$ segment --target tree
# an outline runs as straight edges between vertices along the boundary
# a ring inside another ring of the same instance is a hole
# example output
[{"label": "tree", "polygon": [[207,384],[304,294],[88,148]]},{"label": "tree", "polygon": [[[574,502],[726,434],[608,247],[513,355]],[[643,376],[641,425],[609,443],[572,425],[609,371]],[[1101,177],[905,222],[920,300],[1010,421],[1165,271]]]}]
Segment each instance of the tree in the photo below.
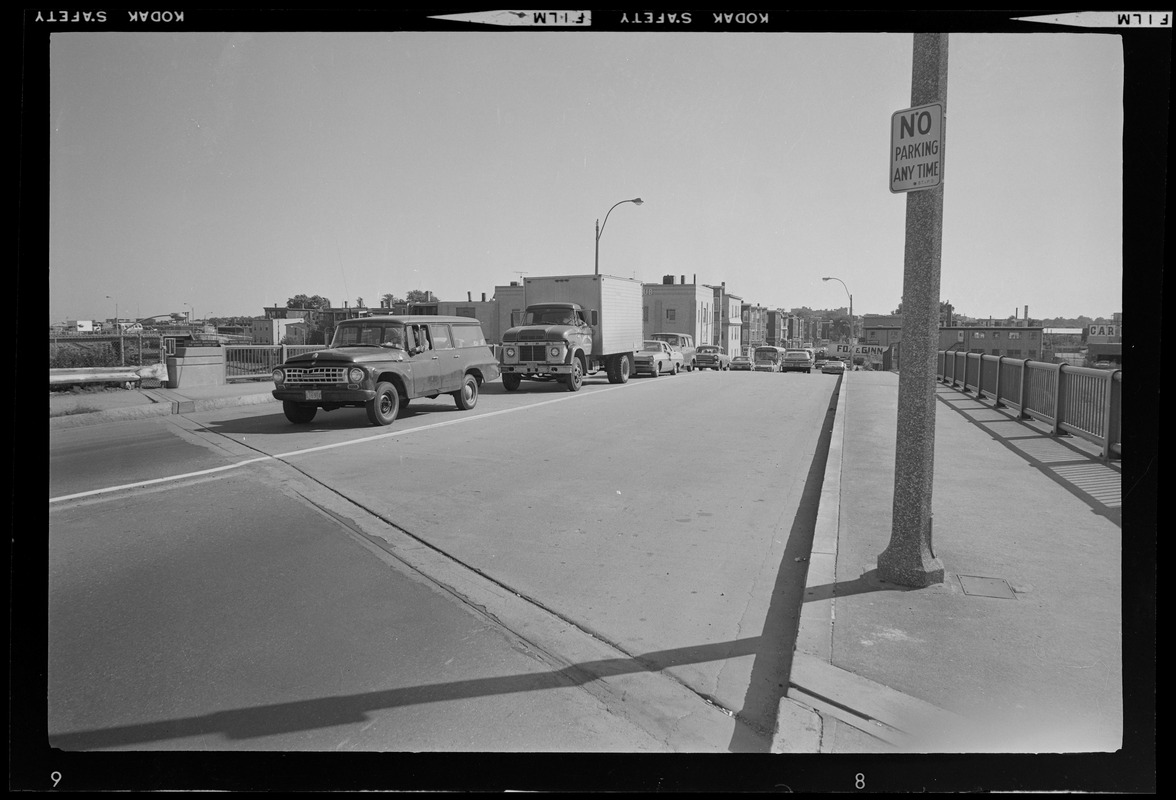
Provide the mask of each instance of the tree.
[{"label": "tree", "polygon": [[409,303],[423,303],[432,302],[432,292],[425,290],[410,290],[406,296],[406,301]]},{"label": "tree", "polygon": [[327,298],[318,295],[308,296],[304,294],[298,294],[288,299],[286,307],[291,308],[326,309],[331,307],[331,301]]},{"label": "tree", "polygon": [[381,301],[384,308],[392,308],[394,305],[405,302],[398,298],[392,293],[386,293],[381,296]]}]

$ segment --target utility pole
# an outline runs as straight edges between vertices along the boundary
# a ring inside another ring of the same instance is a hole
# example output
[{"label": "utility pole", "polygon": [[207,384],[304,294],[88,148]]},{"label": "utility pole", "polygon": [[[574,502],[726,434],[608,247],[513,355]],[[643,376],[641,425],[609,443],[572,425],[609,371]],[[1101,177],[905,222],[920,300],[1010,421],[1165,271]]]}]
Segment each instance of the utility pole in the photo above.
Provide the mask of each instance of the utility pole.
[{"label": "utility pole", "polygon": [[[932,547],[932,498],[935,433],[935,376],[937,359],[943,204],[943,182],[941,176],[931,188],[907,190],[903,296],[902,357],[899,374],[896,452],[894,475],[892,534],[888,546],[876,561],[880,580],[920,589],[944,581],[944,569]],[[911,107],[939,104],[942,114],[939,148],[939,163],[942,167],[947,114],[948,34],[914,33]]]}]

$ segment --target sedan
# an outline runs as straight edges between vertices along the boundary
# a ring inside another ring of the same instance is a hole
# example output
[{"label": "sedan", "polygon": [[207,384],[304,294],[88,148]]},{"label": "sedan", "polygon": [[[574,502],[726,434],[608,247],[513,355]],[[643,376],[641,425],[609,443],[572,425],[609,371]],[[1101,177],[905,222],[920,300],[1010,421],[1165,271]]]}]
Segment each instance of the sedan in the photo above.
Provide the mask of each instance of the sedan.
[{"label": "sedan", "polygon": [[674,375],[678,373],[683,365],[683,356],[680,350],[671,347],[666,342],[655,340],[645,340],[641,350],[636,353],[634,360],[634,367],[637,374],[647,373],[653,377],[657,377],[664,372]]},{"label": "sedan", "polygon": [[735,370],[752,371],[753,366],[750,358],[746,356],[736,356],[731,360],[730,367],[731,370]]},{"label": "sedan", "polygon": [[844,374],[846,370],[846,366],[843,361],[836,359],[830,359],[825,362],[821,368],[821,372],[824,374]]},{"label": "sedan", "polygon": [[697,368],[724,371],[731,369],[731,358],[720,345],[699,345],[696,350],[695,360]]}]

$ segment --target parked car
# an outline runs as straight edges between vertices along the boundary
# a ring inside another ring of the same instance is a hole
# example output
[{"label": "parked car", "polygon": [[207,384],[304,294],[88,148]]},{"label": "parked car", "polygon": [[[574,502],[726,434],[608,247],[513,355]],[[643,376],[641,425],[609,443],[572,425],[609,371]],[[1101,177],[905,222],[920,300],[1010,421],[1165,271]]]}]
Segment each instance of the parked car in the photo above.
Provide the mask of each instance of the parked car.
[{"label": "parked car", "polygon": [[844,374],[846,371],[846,366],[844,362],[838,359],[830,359],[825,361],[821,368],[821,372],[824,374]]},{"label": "parked car", "polygon": [[730,368],[731,370],[752,371],[753,367],[751,359],[747,356],[740,355],[731,359]]},{"label": "parked car", "polygon": [[651,333],[651,339],[663,341],[681,352],[683,361],[683,368],[692,372],[696,365],[695,360],[696,348],[693,336],[689,334],[670,332]]},{"label": "parked car", "polygon": [[468,410],[475,406],[481,385],[500,376],[498,362],[487,344],[479,322],[473,318],[424,315],[359,317],[339,323],[328,348],[292,357],[273,370],[274,398],[283,402],[283,412],[292,423],[309,423],[320,408],[327,412],[343,407],[363,407],[371,425],[390,425],[412,399],[435,398],[443,394],[451,395],[459,409]]},{"label": "parked car", "polygon": [[695,357],[697,369],[710,369],[722,371],[730,370],[731,364],[731,358],[720,345],[698,345]]},{"label": "parked car", "polygon": [[657,340],[645,340],[642,349],[636,353],[634,359],[634,366],[636,374],[648,374],[655,378],[663,373],[676,374],[680,371],[683,361],[682,353],[663,341]]}]

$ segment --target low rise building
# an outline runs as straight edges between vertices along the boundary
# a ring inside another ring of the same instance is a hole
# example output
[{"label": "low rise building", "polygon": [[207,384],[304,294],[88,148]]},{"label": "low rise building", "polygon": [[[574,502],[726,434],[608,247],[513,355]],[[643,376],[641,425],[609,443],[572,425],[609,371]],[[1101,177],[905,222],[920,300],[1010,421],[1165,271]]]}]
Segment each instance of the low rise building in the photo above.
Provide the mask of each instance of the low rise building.
[{"label": "low rise building", "polygon": [[714,339],[712,314],[714,301],[714,295],[711,287],[694,282],[686,284],[684,276],[680,276],[680,282],[674,283],[674,275],[665,275],[661,283],[643,283],[643,336],[646,340],[654,333],[681,333],[691,335],[696,344],[713,343]]}]

